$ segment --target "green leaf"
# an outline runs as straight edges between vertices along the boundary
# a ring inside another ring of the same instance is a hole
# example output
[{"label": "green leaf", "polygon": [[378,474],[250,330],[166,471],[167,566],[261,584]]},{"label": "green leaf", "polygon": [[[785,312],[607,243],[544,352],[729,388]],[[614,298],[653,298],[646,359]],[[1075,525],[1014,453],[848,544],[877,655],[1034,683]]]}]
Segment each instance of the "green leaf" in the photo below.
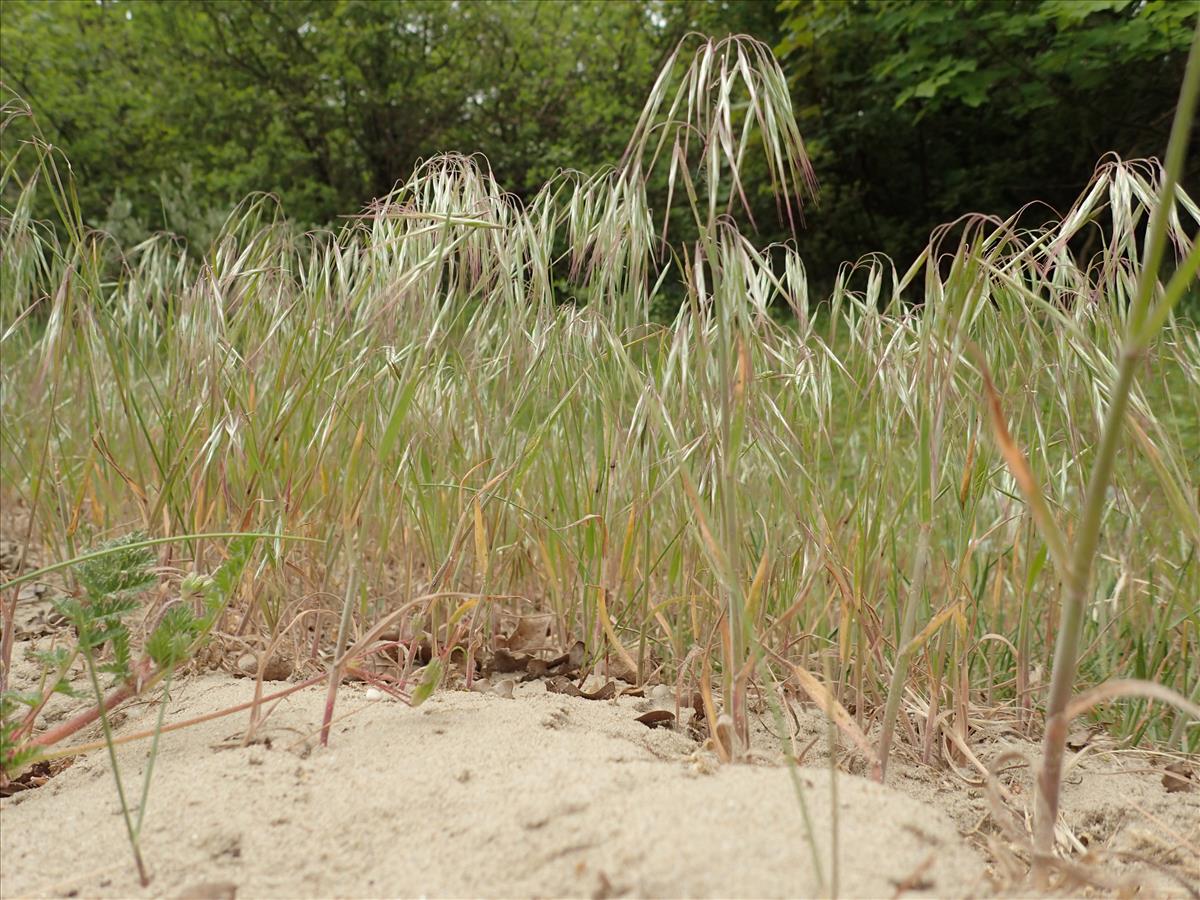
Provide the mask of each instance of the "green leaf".
[{"label": "green leaf", "polygon": [[[99,667],[99,670],[113,675],[117,682],[123,681],[131,675],[131,667],[130,638],[128,630],[121,624],[117,624],[104,633],[103,638],[111,642],[113,658]],[[103,639],[96,644],[103,643]]]},{"label": "green leaf", "polygon": [[147,640],[146,651],[158,667],[165,669],[173,668],[187,659],[195,640],[202,632],[203,623],[184,603],[177,603],[165,612],[158,625]]},{"label": "green leaf", "polygon": [[1040,544],[1037,549],[1031,561],[1026,580],[1025,590],[1027,594],[1032,592],[1033,586],[1044,567],[1048,558],[1048,547],[1044,544]]},{"label": "green leaf", "polygon": [[57,681],[52,688],[53,692],[65,695],[74,698],[85,696],[84,693],[75,688],[64,678]]},{"label": "green leaf", "polygon": [[33,657],[44,669],[51,670],[59,670],[64,668],[68,663],[71,657],[70,651],[64,647],[57,647],[50,650],[36,652]]},{"label": "green leaf", "polygon": [[40,757],[41,751],[39,747],[29,745],[13,746],[7,729],[0,729],[0,767],[9,777],[13,777]]},{"label": "green leaf", "polygon": [[0,712],[6,717],[11,715],[16,706],[22,706],[35,707],[41,700],[41,695],[35,692],[21,692],[13,690],[8,690],[0,694]]},{"label": "green leaf", "polygon": [[154,555],[150,547],[127,548],[126,545],[146,540],[146,534],[135,532],[116,540],[103,544],[97,549],[113,551],[102,556],[79,563],[75,568],[76,575],[88,594],[94,599],[137,595],[151,586],[158,580],[153,570]]},{"label": "green leaf", "polygon": [[228,546],[228,557],[212,576],[205,595],[206,614],[204,618],[205,628],[215,622],[236,589],[258,539],[251,537],[240,537],[232,540]]},{"label": "green leaf", "polygon": [[443,669],[441,658],[434,658],[425,668],[421,682],[413,692],[410,701],[412,707],[417,707],[424,703],[433,693],[441,681]]}]

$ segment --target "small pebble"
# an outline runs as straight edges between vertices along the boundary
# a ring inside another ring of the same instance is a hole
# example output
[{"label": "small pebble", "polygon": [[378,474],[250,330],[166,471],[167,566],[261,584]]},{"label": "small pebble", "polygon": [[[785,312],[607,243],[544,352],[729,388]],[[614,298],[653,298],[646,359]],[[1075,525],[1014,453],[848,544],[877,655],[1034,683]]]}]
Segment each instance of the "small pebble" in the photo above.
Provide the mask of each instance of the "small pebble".
[{"label": "small pebble", "polygon": [[365,695],[367,700],[372,702],[382,700],[384,697],[384,693],[378,689],[371,687],[373,688],[368,688]]}]

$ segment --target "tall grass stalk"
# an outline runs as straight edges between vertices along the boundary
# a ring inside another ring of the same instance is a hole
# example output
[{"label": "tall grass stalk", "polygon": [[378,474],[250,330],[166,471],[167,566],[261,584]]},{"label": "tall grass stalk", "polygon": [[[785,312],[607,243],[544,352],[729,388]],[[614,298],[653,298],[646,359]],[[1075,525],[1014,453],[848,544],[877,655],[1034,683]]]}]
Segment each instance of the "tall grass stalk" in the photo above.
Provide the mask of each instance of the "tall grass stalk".
[{"label": "tall grass stalk", "polygon": [[1167,244],[1167,224],[1192,130],[1192,125],[1200,91],[1200,28],[1197,24],[1169,142],[1161,186],[1161,198],[1151,214],[1142,265],[1124,325],[1116,378],[1109,392],[1108,403],[1068,567],[1063,571],[1064,591],[1048,701],[1041,770],[1039,774],[1035,840],[1039,877],[1045,878],[1045,862],[1054,851],[1054,830],[1057,822],[1063,758],[1069,726],[1068,706],[1075,689],[1083,621],[1111,482],[1137,371],[1144,365],[1148,346],[1182,295],[1188,277],[1194,278],[1200,254],[1200,242],[1194,242],[1186,260],[1161,296],[1157,278]]}]

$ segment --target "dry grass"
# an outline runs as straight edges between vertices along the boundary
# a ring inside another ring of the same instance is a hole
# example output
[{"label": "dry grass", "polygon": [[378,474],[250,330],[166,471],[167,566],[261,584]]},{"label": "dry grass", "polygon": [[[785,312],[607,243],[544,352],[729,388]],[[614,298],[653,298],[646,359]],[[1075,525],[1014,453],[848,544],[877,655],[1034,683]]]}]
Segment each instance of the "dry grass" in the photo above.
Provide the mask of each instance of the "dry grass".
[{"label": "dry grass", "polygon": [[[395,618],[395,641],[482,653],[492,646],[504,614],[551,613],[555,646],[583,639],[590,663],[605,658],[662,678],[709,670],[743,736],[747,687],[768,678],[818,680],[858,733],[876,736],[891,688],[898,742],[932,763],[944,745],[1001,718],[1018,734],[1038,734],[1060,605],[1060,548],[1034,520],[1047,517],[1070,540],[1095,456],[1141,264],[1140,235],[1157,204],[1158,166],[1105,159],[1078,204],[1055,220],[968,218],[935,234],[926,252],[903,272],[878,255],[845,267],[830,298],[811,299],[795,246],[756,247],[734,224],[742,213],[739,165],[748,153],[765,153],[783,206],[790,210],[812,181],[780,72],[762,46],[740,40],[700,46],[688,65],[673,59],[654,90],[621,168],[589,178],[564,173],[524,206],[503,193],[479,158],[438,157],[338,234],[296,234],[267,197],[246,201],[198,264],[166,236],[121,249],[79,222],[63,162],[44,144],[4,148],[1,325],[2,501],[28,511],[32,538],[62,560],[135,527],[162,536],[241,529],[318,538],[323,544],[263,543],[214,643],[233,654],[288,643],[309,676],[413,598],[434,596]],[[1095,573],[1085,591],[1078,690],[1118,677],[1145,679],[1200,700],[1200,471],[1200,340],[1195,323],[1170,314],[1138,366],[1103,508]],[[1198,752],[1200,730],[1182,714],[1137,698],[1105,703],[1092,712],[1119,740]],[[673,246],[644,187],[655,166],[667,166],[677,211],[693,218],[698,240]],[[993,437],[981,363],[991,371],[997,412],[1046,500],[1030,507]],[[167,583],[221,559],[220,542],[191,540],[164,549],[158,562]],[[1164,221],[1176,261],[1192,250],[1200,210],[1180,191]],[[686,299],[669,323],[648,315],[666,290],[682,283]],[[61,222],[30,219],[35,194],[57,198]]]}]

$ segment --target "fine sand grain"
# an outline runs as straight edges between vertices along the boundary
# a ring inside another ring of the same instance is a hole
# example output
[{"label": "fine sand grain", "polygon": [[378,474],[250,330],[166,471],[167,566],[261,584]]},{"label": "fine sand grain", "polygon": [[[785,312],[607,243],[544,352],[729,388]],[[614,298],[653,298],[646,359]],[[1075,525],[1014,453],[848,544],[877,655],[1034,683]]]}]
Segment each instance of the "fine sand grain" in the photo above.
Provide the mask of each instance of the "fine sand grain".
[{"label": "fine sand grain", "polygon": [[[342,689],[330,749],[314,747],[324,691],[311,688],[283,700],[258,733],[267,743],[239,746],[245,713],[168,734],[162,740],[147,811],[143,850],[154,880],[143,890],[136,881],[106,754],[93,751],[40,789],[24,792],[0,803],[2,896],[326,897],[331,896],[747,897],[816,896],[823,891],[788,769],[775,765],[721,765],[682,734],[647,728],[634,720],[650,701],[597,702],[551,694],[535,683],[518,687],[515,698],[444,691],[416,710],[390,700],[372,701],[355,685]],[[838,893],[844,897],[977,896],[990,893],[983,857],[963,840],[951,819],[933,806],[857,777],[842,774],[836,780],[836,818],[828,769],[798,771],[813,824],[817,856],[828,884],[836,819]],[[179,683],[169,719],[187,718],[246,701],[252,682],[205,675]],[[126,780],[135,797],[148,747],[144,741],[119,750]],[[133,708],[120,729],[125,733],[153,725],[154,707]]]}]

